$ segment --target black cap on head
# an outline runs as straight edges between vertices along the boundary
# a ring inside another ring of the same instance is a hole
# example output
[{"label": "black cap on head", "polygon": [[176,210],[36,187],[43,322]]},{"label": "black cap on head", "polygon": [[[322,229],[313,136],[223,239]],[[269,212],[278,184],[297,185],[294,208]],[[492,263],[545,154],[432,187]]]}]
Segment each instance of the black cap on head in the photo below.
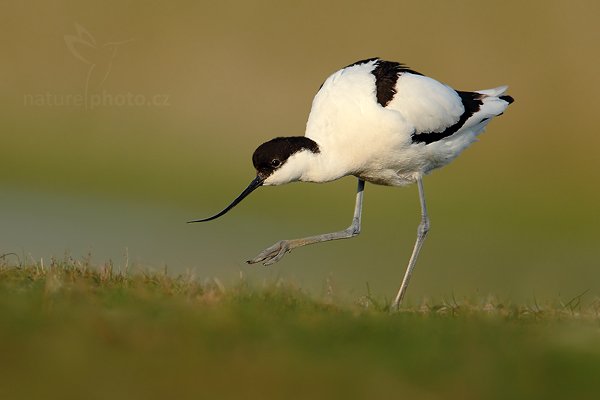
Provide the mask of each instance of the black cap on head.
[{"label": "black cap on head", "polygon": [[283,165],[289,157],[298,152],[304,150],[308,150],[314,153],[319,153],[319,147],[316,142],[303,136],[301,137],[278,137],[262,144],[256,149],[252,157],[253,164],[259,176],[266,178]]}]

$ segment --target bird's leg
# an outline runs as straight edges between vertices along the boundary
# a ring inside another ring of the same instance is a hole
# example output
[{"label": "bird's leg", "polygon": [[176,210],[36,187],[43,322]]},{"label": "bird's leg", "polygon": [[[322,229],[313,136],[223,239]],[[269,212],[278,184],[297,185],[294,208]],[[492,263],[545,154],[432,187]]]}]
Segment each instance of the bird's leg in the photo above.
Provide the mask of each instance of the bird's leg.
[{"label": "bird's leg", "polygon": [[350,238],[356,236],[360,233],[361,223],[361,214],[363,199],[364,185],[365,181],[359,178],[356,198],[356,202],[352,224],[346,229],[341,231],[313,236],[299,239],[287,240],[282,240],[267,248],[260,253],[254,258],[246,262],[250,264],[262,262],[265,266],[273,264],[277,262],[288,252],[296,248],[316,243],[333,240]]},{"label": "bird's leg", "polygon": [[430,227],[430,221],[427,212],[424,192],[421,176],[417,180],[421,209],[421,221],[418,227],[417,237],[412,254],[410,259],[399,291],[392,305],[392,309],[398,309],[401,302],[405,294],[413,271],[420,251]]}]

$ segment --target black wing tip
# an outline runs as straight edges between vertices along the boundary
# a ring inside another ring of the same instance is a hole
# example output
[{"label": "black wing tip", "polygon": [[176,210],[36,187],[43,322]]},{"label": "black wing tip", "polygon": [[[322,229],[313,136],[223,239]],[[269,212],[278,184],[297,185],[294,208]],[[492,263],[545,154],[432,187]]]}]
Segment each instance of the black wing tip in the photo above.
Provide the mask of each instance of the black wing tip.
[{"label": "black wing tip", "polygon": [[508,95],[503,95],[498,97],[500,98],[500,99],[505,101],[511,104],[514,102],[514,98],[512,96]]}]

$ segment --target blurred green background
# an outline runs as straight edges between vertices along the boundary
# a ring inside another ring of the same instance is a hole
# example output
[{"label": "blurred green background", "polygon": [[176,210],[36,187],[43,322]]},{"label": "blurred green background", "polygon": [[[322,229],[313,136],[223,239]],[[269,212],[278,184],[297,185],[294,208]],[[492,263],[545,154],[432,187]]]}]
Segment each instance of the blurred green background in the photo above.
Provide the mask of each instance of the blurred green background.
[{"label": "blurred green background", "polygon": [[4,1],[1,7],[0,117],[0,253],[12,252],[37,260],[69,253],[78,258],[90,252],[96,264],[112,259],[116,265],[134,264],[180,272],[191,269],[200,277],[217,277],[228,285],[242,273],[251,280],[285,278],[316,294],[329,290],[347,299],[365,294],[367,282],[373,295],[389,298],[395,294],[411,251],[419,218],[417,188],[366,187],[362,234],[357,238],[297,250],[272,267],[248,266],[243,262],[277,240],[336,230],[348,226],[354,205],[355,179],[347,178],[326,185],[300,184],[260,189],[223,219],[202,225],[187,225],[184,221],[210,215],[228,204],[254,176],[250,156],[257,145],[275,136],[303,134],[312,98],[328,74],[359,59],[377,56],[406,63],[413,68],[462,90],[484,89],[507,83],[516,101],[504,116],[494,121],[482,138],[453,163],[425,179],[432,226],[408,293],[409,301],[493,294],[514,301],[562,297],[568,299],[590,288],[591,296],[600,294],[599,238],[600,166],[597,114],[599,86],[600,3],[592,1],[503,1],[283,2],[125,1],[89,2]]}]

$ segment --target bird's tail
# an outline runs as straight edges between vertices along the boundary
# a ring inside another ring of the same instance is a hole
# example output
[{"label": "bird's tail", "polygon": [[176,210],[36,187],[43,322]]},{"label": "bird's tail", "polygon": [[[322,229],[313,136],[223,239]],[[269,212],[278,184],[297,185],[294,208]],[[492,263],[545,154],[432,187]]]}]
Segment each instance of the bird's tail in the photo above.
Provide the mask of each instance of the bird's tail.
[{"label": "bird's tail", "polygon": [[500,86],[490,89],[477,91],[477,93],[481,94],[480,99],[482,103],[480,110],[476,114],[481,117],[488,119],[502,114],[505,110],[514,100],[511,96],[505,94],[509,86]]},{"label": "bird's tail", "polygon": [[494,97],[504,101],[510,104],[514,102],[514,98],[512,96],[503,94],[508,90],[508,86],[504,85],[495,88],[483,90],[478,90],[477,93],[479,93],[489,97]]},{"label": "bird's tail", "polygon": [[479,90],[475,92],[480,95],[478,100],[481,101],[479,108],[464,124],[463,129],[469,129],[474,135],[478,135],[484,131],[486,125],[495,117],[503,114],[506,109],[514,100],[511,96],[504,94],[507,90],[509,86],[500,86],[495,88],[483,90]]}]

